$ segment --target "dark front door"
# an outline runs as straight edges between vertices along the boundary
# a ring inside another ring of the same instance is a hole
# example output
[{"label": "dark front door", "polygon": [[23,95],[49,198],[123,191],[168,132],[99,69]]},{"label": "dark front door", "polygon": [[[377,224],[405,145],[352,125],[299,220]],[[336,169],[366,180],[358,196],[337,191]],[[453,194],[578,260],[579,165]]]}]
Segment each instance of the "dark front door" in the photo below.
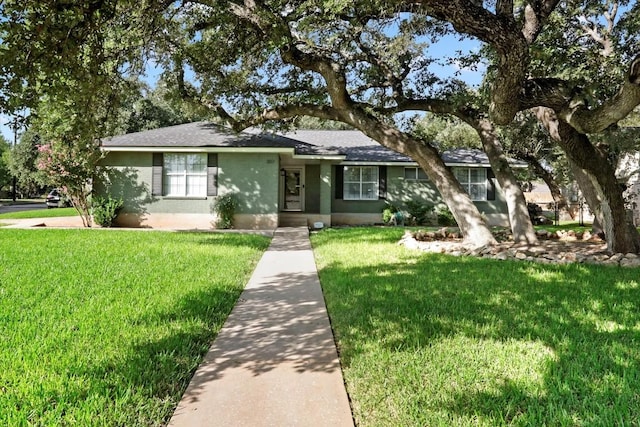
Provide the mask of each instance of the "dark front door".
[{"label": "dark front door", "polygon": [[303,191],[304,187],[303,183],[302,170],[301,168],[285,168],[282,178],[282,210],[287,211],[303,211]]}]

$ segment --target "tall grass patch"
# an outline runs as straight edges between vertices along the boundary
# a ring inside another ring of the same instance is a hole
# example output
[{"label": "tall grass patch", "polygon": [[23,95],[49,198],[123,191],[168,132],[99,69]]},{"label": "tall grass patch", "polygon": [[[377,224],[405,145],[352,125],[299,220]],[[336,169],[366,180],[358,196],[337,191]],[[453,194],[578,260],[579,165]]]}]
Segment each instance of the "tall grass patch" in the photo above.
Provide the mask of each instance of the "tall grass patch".
[{"label": "tall grass patch", "polygon": [[86,230],[20,230],[0,229],[0,420],[0,425],[161,425],[170,417],[193,373],[234,304],[268,242],[268,238],[247,235]]},{"label": "tall grass patch", "polygon": [[586,425],[592,426],[637,425],[640,421],[640,270],[591,265],[551,265],[454,257],[407,250],[397,245],[403,230],[372,228],[325,230],[312,238],[320,276],[337,342],[356,421],[359,426],[401,425],[405,426]]}]

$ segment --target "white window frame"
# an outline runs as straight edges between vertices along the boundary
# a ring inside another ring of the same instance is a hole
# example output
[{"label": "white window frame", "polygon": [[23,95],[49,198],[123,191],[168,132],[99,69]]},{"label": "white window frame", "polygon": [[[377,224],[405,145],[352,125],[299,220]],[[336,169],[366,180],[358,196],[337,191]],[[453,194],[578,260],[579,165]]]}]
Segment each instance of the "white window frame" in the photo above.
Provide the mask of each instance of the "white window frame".
[{"label": "white window frame", "polygon": [[[343,183],[343,196],[344,200],[357,200],[370,201],[379,199],[379,168],[376,166],[344,166]],[[374,171],[375,179],[368,181],[363,181],[364,170],[369,170]],[[350,191],[348,191],[349,187],[356,183],[359,187],[358,195],[352,197]],[[348,179],[351,171],[355,171],[358,170],[358,180],[349,181]],[[364,188],[373,183],[373,191],[370,197],[366,196]]]},{"label": "white window frame", "polygon": [[[428,181],[429,179],[428,177],[422,168],[418,167],[405,167],[404,170],[404,176],[406,180],[413,181]],[[407,175],[411,175],[412,176],[407,176]]]},{"label": "white window frame", "polygon": [[[454,171],[455,176],[465,190],[469,195],[472,201],[487,201],[487,191],[488,187],[487,180],[487,172],[486,168],[456,167]],[[480,179],[472,180],[471,171],[478,172],[482,175]],[[472,187],[479,188],[477,192],[472,191]],[[475,193],[479,196],[474,196]]]},{"label": "white window frame", "polygon": [[[163,164],[163,179],[164,183],[163,194],[168,197],[207,197],[207,153],[165,153]],[[196,156],[200,158],[200,164],[203,165],[202,171],[189,170],[188,161],[189,156]],[[202,181],[198,187],[200,191],[194,192],[190,192],[190,187],[189,183],[191,179],[197,179]],[[173,158],[179,159],[176,163],[181,163],[177,170],[173,170],[168,166]],[[182,178],[177,191],[173,191],[172,180]]]}]

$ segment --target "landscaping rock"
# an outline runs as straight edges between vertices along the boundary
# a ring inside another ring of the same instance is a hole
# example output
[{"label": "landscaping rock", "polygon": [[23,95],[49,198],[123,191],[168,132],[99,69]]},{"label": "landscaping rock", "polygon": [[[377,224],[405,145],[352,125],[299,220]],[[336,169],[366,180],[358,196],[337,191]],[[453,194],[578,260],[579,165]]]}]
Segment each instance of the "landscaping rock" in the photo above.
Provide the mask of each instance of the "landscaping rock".
[{"label": "landscaping rock", "polygon": [[481,257],[499,260],[505,260],[509,259],[543,263],[555,263],[559,264],[576,263],[614,265],[632,268],[640,267],[640,256],[636,254],[607,253],[605,244],[601,238],[594,236],[589,232],[560,231],[551,233],[546,230],[539,230],[535,232],[539,239],[539,244],[534,246],[513,242],[510,234],[502,230],[494,233],[499,244],[474,248],[465,245],[458,230],[447,228],[443,228],[435,232],[411,232],[407,231],[399,243],[409,248],[422,250],[427,252],[444,253],[456,256],[466,256]]},{"label": "landscaping rock", "polygon": [[626,267],[635,268],[640,267],[640,259],[639,257],[631,258],[626,257],[622,259],[621,258],[619,265],[622,267]]},{"label": "landscaping rock", "polygon": [[515,254],[515,258],[521,260],[525,260],[527,258],[527,254],[526,254],[522,252],[518,252]]}]

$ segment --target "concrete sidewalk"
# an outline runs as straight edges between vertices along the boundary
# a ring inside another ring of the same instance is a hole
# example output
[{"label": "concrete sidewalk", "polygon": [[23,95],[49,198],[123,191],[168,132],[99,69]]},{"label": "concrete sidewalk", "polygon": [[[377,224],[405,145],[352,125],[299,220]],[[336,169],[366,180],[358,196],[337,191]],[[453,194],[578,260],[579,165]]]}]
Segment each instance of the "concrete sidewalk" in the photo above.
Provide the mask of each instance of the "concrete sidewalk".
[{"label": "concrete sidewalk", "polygon": [[82,219],[78,216],[74,216],[72,217],[60,217],[19,219],[6,219],[0,220],[0,222],[7,224],[6,228],[17,228],[58,227],[64,227],[82,228],[83,226]]},{"label": "concrete sidewalk", "polygon": [[353,421],[328,317],[306,228],[281,228],[276,231],[270,247],[264,254],[239,300],[189,385],[170,422],[169,426],[353,426]]}]

